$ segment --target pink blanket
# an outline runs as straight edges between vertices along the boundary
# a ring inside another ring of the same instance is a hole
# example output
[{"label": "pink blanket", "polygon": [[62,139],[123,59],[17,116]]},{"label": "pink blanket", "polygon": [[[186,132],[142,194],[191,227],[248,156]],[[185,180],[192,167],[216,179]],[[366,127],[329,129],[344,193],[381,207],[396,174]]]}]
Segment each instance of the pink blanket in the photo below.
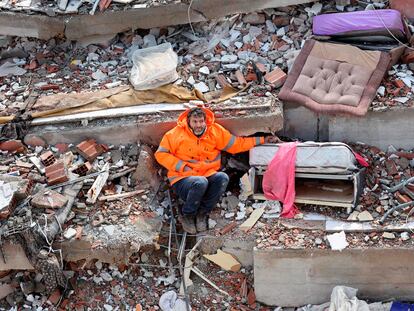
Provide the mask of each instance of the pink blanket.
[{"label": "pink blanket", "polygon": [[292,218],[299,212],[294,204],[295,196],[295,168],[297,145],[296,141],[291,143],[287,143],[281,144],[276,154],[270,163],[266,172],[265,172],[262,185],[265,197],[270,200],[277,200],[283,203],[283,208],[281,217]]}]

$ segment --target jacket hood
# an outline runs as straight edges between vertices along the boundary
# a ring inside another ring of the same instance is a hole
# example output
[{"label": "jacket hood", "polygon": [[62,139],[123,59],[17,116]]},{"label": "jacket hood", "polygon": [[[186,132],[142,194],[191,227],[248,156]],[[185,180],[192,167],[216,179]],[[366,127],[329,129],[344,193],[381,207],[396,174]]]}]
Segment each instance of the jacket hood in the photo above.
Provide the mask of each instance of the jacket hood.
[{"label": "jacket hood", "polygon": [[[207,128],[215,122],[215,117],[213,111],[212,111],[209,109],[201,107],[201,108],[206,114],[206,122]],[[187,128],[189,129],[187,121],[187,116],[190,110],[191,109],[188,109],[182,113],[179,117],[177,123],[178,126]]]}]

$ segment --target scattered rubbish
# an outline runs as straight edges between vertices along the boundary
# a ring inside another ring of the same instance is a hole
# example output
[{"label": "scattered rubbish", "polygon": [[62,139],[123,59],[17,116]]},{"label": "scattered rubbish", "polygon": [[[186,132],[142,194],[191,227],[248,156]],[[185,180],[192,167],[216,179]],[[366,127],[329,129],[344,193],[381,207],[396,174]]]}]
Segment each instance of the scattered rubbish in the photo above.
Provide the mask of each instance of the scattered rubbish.
[{"label": "scattered rubbish", "polygon": [[350,287],[342,286],[335,286],[332,291],[331,295],[331,299],[330,303],[329,310],[336,310],[351,311],[355,310],[364,311],[369,311],[370,309],[368,304],[364,300],[359,300],[356,296],[358,290]]},{"label": "scattered rubbish", "polygon": [[173,82],[178,79],[178,75],[176,71],[177,63],[177,55],[172,49],[171,43],[165,43],[160,45],[137,50],[136,50],[132,56],[132,60],[135,66],[131,69],[130,81],[136,90],[144,90],[151,89]]},{"label": "scattered rubbish", "polygon": [[160,298],[159,305],[162,311],[188,311],[187,306],[191,311],[191,307],[190,305],[186,306],[186,304],[185,300],[178,298],[177,293],[174,291],[168,291],[163,294]]},{"label": "scattered rubbish", "polygon": [[344,231],[341,231],[341,232],[328,235],[326,237],[332,250],[338,250],[340,251],[344,249],[349,245],[346,239],[346,236]]}]

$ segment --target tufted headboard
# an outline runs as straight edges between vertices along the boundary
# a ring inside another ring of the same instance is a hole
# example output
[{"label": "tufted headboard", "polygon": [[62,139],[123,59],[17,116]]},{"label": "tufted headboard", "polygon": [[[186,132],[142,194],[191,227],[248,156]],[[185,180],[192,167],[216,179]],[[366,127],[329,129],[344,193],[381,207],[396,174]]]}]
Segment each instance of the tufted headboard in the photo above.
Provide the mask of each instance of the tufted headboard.
[{"label": "tufted headboard", "polygon": [[365,51],[350,45],[324,43],[313,40],[308,40],[297,58],[279,95],[279,99],[290,102],[294,102],[303,105],[316,112],[335,114],[348,114],[358,116],[365,115],[371,102],[375,96],[377,90],[390,62],[390,57],[387,53],[376,51]]}]

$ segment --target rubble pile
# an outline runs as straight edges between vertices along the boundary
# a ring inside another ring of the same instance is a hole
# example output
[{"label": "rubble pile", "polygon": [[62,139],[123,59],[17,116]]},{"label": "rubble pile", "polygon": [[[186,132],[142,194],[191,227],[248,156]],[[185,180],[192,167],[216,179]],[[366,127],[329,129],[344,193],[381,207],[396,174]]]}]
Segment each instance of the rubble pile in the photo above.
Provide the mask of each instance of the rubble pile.
[{"label": "rubble pile", "polygon": [[[327,2],[273,9],[267,9],[262,12],[230,16],[221,20],[174,27],[158,28],[125,32],[100,42],[78,42],[77,44],[57,38],[46,41],[24,38],[1,37],[0,43],[2,64],[0,68],[0,99],[1,115],[8,115],[29,109],[39,96],[57,93],[69,93],[89,90],[106,89],[129,84],[128,77],[133,64],[131,58],[134,51],[169,42],[178,56],[178,72],[181,78],[175,83],[196,89],[205,95],[207,100],[212,101],[219,96],[215,92],[232,87],[240,92],[240,96],[249,94],[261,97],[277,95],[279,87],[283,85],[288,72],[305,41],[312,37],[312,17],[319,14],[339,10],[334,2]],[[371,109],[382,111],[395,106],[412,107],[412,73],[409,69],[414,59],[407,54],[402,57],[406,64],[395,66],[389,73],[391,78],[385,78]],[[347,6],[346,10],[361,10],[365,7]]]},{"label": "rubble pile", "polygon": [[118,11],[128,9],[138,9],[150,7],[154,7],[183,2],[180,0],[140,0],[136,1],[132,0],[98,1],[89,1],[85,2],[73,0],[69,1],[21,1],[15,2],[6,0],[0,2],[0,9],[15,12],[35,12],[45,14],[49,16],[52,16],[77,13],[80,14],[95,14],[95,12],[102,11],[108,9],[112,11]]},{"label": "rubble pile", "polygon": [[397,106],[412,107],[412,95],[414,91],[414,63],[410,63],[408,64],[401,64],[393,66],[391,70],[388,73],[388,80],[383,81],[383,85],[380,86],[377,91],[377,96],[378,100],[373,101],[372,106],[372,111],[383,111],[389,109],[390,107]]},{"label": "rubble pile", "polygon": [[137,144],[117,147],[104,145],[92,140],[87,140],[77,145],[63,144],[47,147],[23,148],[22,152],[11,153],[2,151],[0,155],[1,162],[0,189],[0,208],[1,240],[21,244],[26,254],[38,273],[43,273],[42,282],[49,293],[59,285],[65,287],[64,280],[58,277],[62,272],[57,257],[55,275],[58,279],[57,284],[52,276],[50,280],[41,265],[40,255],[50,259],[50,251],[42,255],[42,246],[51,247],[53,241],[60,242],[96,237],[94,249],[111,245],[119,246],[126,241],[138,250],[140,239],[134,225],[140,217],[151,219],[163,216],[164,212],[151,189],[137,173],[138,163],[142,149],[150,149]]},{"label": "rubble pile", "polygon": [[[354,146],[355,150],[363,154],[370,164],[370,166],[367,171],[366,180],[366,186],[361,201],[360,211],[365,210],[369,210],[373,218],[377,219],[384,216],[384,214],[402,204],[408,204],[414,200],[413,190],[414,172],[414,155],[413,151],[398,150],[391,145],[385,153],[374,147],[359,144]],[[393,210],[390,216],[394,216],[397,219],[402,219],[406,220],[411,213],[412,205],[410,205]]]},{"label": "rubble pile", "polygon": [[[280,248],[289,249],[328,249],[333,248],[327,239],[330,234],[322,230],[316,230],[296,228],[291,228],[283,223],[273,221],[263,224],[256,231],[256,247],[260,249]],[[375,232],[361,232],[359,233],[347,232],[346,235],[347,248],[368,248],[372,247],[381,248],[410,247],[414,246],[413,240],[414,236],[414,232]]]}]

